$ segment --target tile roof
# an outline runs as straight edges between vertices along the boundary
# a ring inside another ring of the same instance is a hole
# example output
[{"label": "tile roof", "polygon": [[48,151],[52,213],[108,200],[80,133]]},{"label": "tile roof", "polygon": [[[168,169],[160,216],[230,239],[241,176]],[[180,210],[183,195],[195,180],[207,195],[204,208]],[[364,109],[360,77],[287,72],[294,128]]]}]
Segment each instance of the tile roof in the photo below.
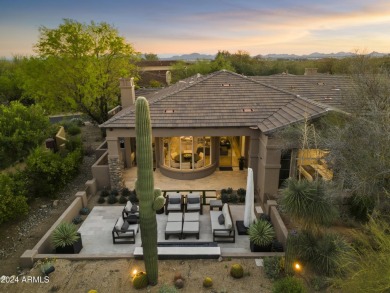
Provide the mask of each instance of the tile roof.
[{"label": "tile roof", "polygon": [[[264,132],[269,132],[286,125],[308,118],[320,116],[330,110],[329,106],[301,97],[275,87],[242,75],[223,70],[203,76],[199,75],[188,78],[168,87],[146,96],[149,101],[153,128],[185,128],[190,127],[194,128],[223,127],[251,127],[256,126]],[[135,128],[135,107],[132,106],[123,110],[100,126],[104,128]],[[165,113],[165,110],[174,110],[174,113]],[[248,108],[248,112],[243,111]]]},{"label": "tile roof", "polygon": [[348,75],[325,75],[323,74],[305,75],[277,74],[279,75],[263,76],[254,76],[253,79],[260,82],[272,85],[303,97],[335,107],[341,109],[346,110],[342,99],[353,90],[353,81]]}]

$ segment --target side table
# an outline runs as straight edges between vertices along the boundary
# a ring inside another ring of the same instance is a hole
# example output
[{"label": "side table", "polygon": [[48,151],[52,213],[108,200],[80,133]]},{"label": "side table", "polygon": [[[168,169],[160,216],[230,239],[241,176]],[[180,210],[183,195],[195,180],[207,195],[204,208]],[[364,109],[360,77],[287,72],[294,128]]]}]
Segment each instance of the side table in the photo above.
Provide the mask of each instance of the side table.
[{"label": "side table", "polygon": [[221,211],[222,209],[223,203],[222,205],[222,200],[210,200],[210,210],[214,210],[212,209],[217,208]]}]

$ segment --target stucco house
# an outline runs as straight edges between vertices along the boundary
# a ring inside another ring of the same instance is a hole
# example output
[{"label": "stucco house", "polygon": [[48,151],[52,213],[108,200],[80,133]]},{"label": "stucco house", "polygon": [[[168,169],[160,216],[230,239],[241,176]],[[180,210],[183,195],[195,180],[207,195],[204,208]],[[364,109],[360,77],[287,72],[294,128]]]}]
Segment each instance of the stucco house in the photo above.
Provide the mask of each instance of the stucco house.
[{"label": "stucco house", "polygon": [[342,96],[351,84],[347,77],[338,78],[330,76],[302,76],[282,75],[266,77],[249,77],[223,70],[206,75],[197,75],[178,82],[168,87],[162,89],[136,93],[131,79],[120,80],[122,110],[100,126],[106,129],[107,146],[94,166],[93,172],[100,188],[104,186],[119,187],[122,183],[121,175],[122,169],[136,167],[135,146],[135,101],[137,96],[144,96],[149,100],[151,116],[155,166],[163,175],[177,179],[193,179],[208,176],[218,169],[227,170],[238,169],[239,157],[245,158],[245,167],[251,167],[254,173],[255,189],[263,202],[265,195],[277,193],[281,180],[287,178],[291,172],[290,159],[282,156],[281,149],[273,135],[275,131],[294,123],[307,119],[312,120],[342,108]]}]

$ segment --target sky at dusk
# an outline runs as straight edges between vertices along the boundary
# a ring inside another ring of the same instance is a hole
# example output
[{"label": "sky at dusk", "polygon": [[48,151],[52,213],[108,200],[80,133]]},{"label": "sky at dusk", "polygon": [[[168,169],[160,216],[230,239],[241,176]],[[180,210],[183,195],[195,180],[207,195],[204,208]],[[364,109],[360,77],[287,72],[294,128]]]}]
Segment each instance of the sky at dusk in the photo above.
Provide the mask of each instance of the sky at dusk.
[{"label": "sky at dusk", "polygon": [[137,51],[144,53],[155,53],[162,57],[193,52],[211,54],[215,54],[220,50],[227,50],[233,53],[240,49],[246,51],[253,55],[275,53],[304,54],[315,52],[328,53],[344,51],[349,52],[367,52],[376,51],[384,53],[390,53],[390,0],[329,0],[325,1],[309,0],[278,0],[270,1],[228,0],[188,1],[184,0],[164,1],[137,1],[119,0],[115,1],[95,0],[68,0],[64,1],[42,0],[0,0],[0,57],[11,57],[15,55],[33,55],[33,46],[38,40],[40,26],[55,28],[66,18],[86,23],[91,21],[100,22],[104,21],[114,26]]}]

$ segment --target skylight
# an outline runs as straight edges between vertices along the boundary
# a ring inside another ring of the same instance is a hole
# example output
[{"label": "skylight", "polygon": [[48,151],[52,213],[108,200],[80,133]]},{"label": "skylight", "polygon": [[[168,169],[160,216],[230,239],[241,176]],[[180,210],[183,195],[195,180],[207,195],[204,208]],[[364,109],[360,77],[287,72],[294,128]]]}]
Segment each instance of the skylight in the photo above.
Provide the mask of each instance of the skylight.
[{"label": "skylight", "polygon": [[229,83],[225,83],[227,84],[221,84],[221,86],[225,87],[229,87],[232,85]]},{"label": "skylight", "polygon": [[170,114],[174,113],[174,109],[166,109],[164,112],[168,114]]},{"label": "skylight", "polygon": [[243,110],[243,112],[253,112],[253,109],[249,108],[245,108],[241,110]]}]

